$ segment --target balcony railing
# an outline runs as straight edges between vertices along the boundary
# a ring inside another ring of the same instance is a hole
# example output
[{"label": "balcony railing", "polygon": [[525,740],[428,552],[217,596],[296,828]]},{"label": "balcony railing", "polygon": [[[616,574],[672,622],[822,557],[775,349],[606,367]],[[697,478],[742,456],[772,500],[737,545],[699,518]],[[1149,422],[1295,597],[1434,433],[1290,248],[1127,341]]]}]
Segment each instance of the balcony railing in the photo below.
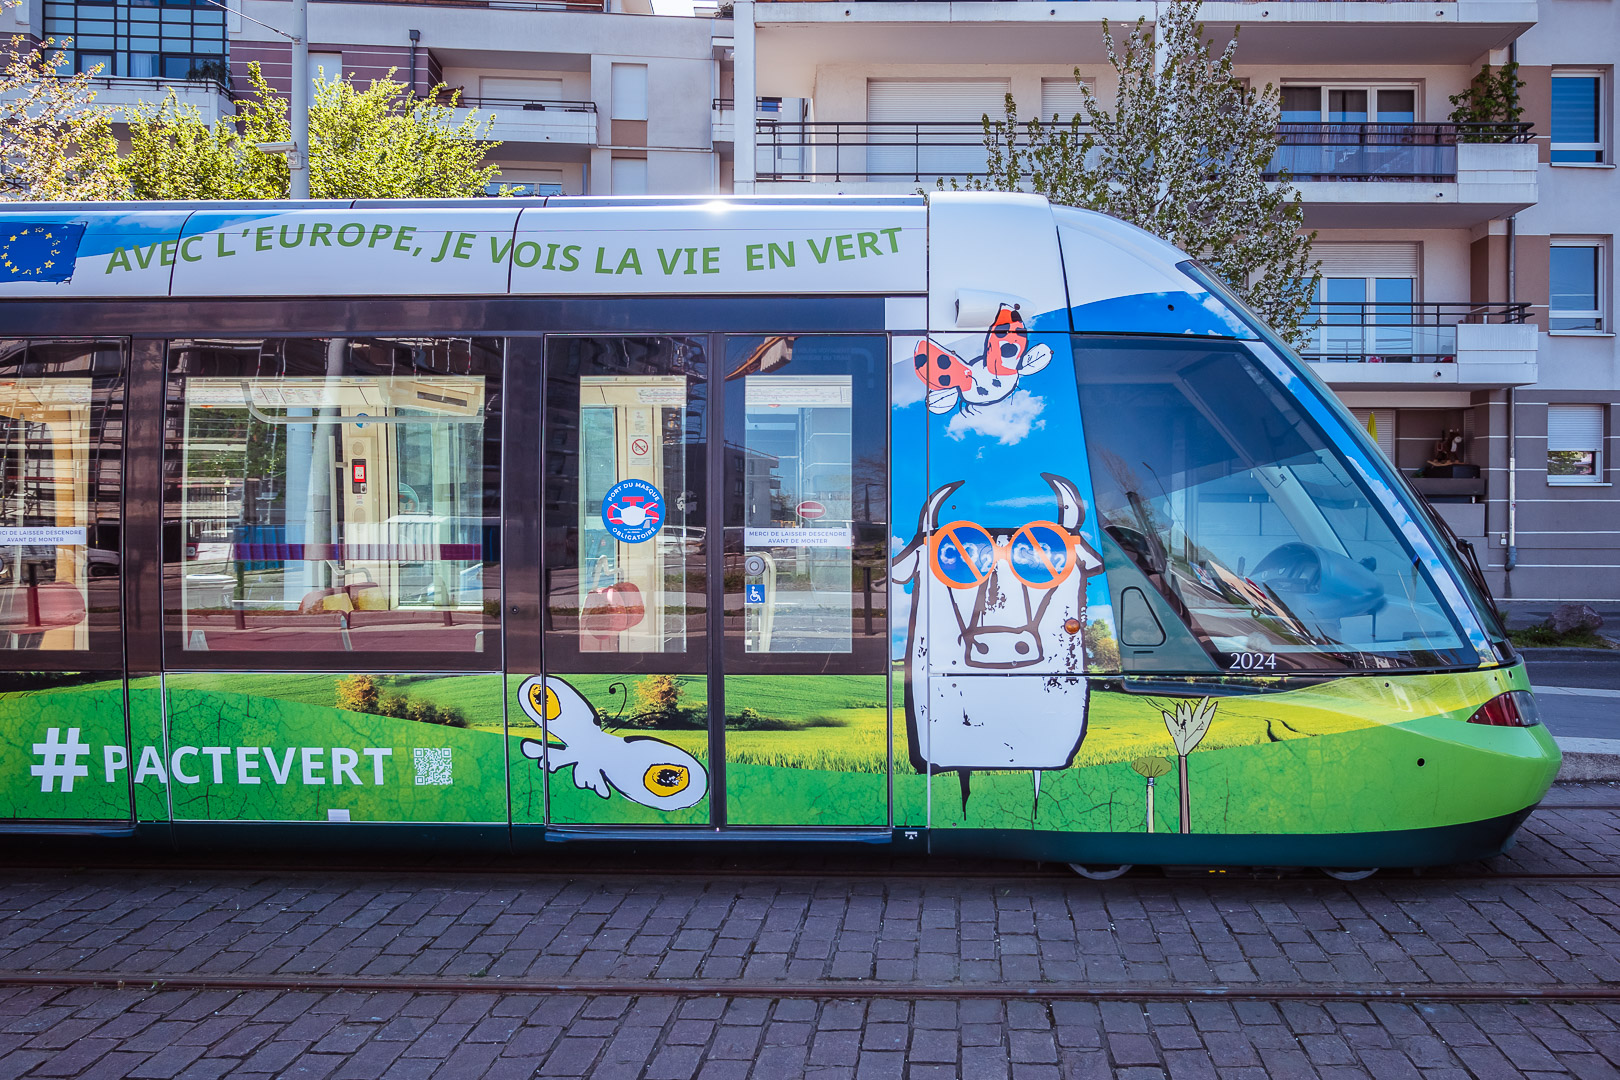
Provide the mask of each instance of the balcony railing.
[{"label": "balcony railing", "polygon": [[[983,122],[804,122],[761,119],[756,123],[757,175],[761,180],[824,182],[896,182],[931,183],[938,177],[981,177],[986,171]],[[1287,123],[1278,125],[1280,145],[1272,160],[1271,180],[1286,170],[1294,181],[1348,180],[1449,182],[1456,180],[1458,142],[1528,142],[1532,125],[1432,123],[1393,124]]]},{"label": "balcony railing", "polygon": [[141,95],[140,100],[149,100],[154,104],[161,101],[172,90],[181,92],[191,90],[228,95],[230,90],[225,83],[213,77],[199,78],[175,78],[112,76],[99,76],[88,79],[88,84],[98,95],[111,94],[121,97]]},{"label": "balcony railing", "polygon": [[840,122],[759,120],[756,125],[757,175],[761,180],[788,180],[832,183],[854,181],[932,183],[937,177],[969,177],[986,173],[983,125],[978,122]]},{"label": "balcony railing", "polygon": [[542,101],[522,99],[496,98],[478,98],[460,97],[457,103],[458,107],[485,110],[519,110],[527,112],[596,113],[596,104],[591,101]]},{"label": "balcony railing", "polygon": [[1295,182],[1332,181],[1376,181],[1451,182],[1457,175],[1457,146],[1459,142],[1517,143],[1530,141],[1533,126],[1528,123],[1312,123],[1288,122],[1277,127],[1281,143],[1271,162],[1268,178],[1274,179],[1285,170]]},{"label": "balcony railing", "polygon": [[1309,362],[1398,363],[1454,363],[1457,359],[1458,324],[1523,324],[1528,319],[1529,303],[1360,303],[1326,302],[1313,305],[1307,323],[1314,323],[1311,340],[1300,352]]}]

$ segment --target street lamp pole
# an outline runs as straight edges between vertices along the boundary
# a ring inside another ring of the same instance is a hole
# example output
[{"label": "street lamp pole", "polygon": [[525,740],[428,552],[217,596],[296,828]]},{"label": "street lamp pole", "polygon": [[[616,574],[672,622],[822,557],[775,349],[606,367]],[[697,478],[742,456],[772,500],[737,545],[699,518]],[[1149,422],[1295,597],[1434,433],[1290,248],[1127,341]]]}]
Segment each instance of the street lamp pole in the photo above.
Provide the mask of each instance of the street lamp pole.
[{"label": "street lamp pole", "polygon": [[308,0],[292,0],[291,73],[290,115],[292,150],[288,155],[291,199],[299,200],[310,199],[310,154],[309,115],[312,92],[312,81],[309,71]]}]

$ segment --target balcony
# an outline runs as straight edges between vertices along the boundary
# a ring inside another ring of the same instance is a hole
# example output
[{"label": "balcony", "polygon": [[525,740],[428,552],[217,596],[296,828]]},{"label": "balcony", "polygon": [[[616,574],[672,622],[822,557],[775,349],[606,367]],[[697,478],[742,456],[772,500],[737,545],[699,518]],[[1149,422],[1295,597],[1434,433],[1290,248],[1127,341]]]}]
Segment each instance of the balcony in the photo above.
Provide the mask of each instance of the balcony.
[{"label": "balcony", "polygon": [[1268,179],[1275,179],[1284,171],[1296,182],[1378,181],[1451,182],[1458,178],[1458,144],[1507,144],[1528,143],[1532,136],[1531,124],[1387,123],[1288,123],[1278,124],[1279,147],[1272,159]]},{"label": "balcony", "polygon": [[1512,214],[1536,202],[1537,166],[1530,124],[1461,124],[1445,123],[1280,123],[1280,145],[1272,160],[1271,180],[1286,172],[1305,198],[1307,223],[1313,227],[1468,227]]},{"label": "balcony", "polygon": [[458,123],[469,114],[493,115],[494,119],[488,138],[499,140],[513,150],[536,150],[544,148],[570,148],[559,157],[565,159],[582,158],[598,141],[597,111],[593,101],[532,101],[497,98],[460,98],[452,120]]},{"label": "balcony", "polygon": [[1538,326],[1528,322],[1529,304],[1421,303],[1319,303],[1312,307],[1316,321],[1310,341],[1300,352],[1318,375],[1336,390],[1407,390],[1433,386],[1449,390],[1497,389],[1534,383],[1537,377]]},{"label": "balcony", "polygon": [[236,110],[227,86],[211,79],[171,79],[124,77],[98,77],[89,80],[89,86],[95,93],[95,105],[113,108],[112,118],[115,123],[123,123],[128,108],[141,104],[158,105],[172,92],[180,105],[196,106],[204,122],[211,125],[222,117],[234,115]]},{"label": "balcony", "polygon": [[[1430,123],[1395,124],[1289,123],[1279,125],[1279,147],[1273,159],[1272,180],[1287,172],[1304,197],[1310,227],[1469,227],[1515,213],[1536,202],[1536,157],[1530,125]],[[802,183],[835,185],[842,190],[907,191],[933,186],[938,179],[982,177],[986,167],[983,124],[979,122],[760,121],[756,124],[757,176],[764,190],[790,190]]]},{"label": "balcony", "polygon": [[920,185],[932,187],[937,179],[983,176],[986,165],[983,125],[978,122],[926,122],[904,123],[787,121],[760,120],[756,123],[757,179],[777,186],[760,190],[793,190],[796,184],[812,183],[837,185],[846,190],[864,189],[912,192]]}]

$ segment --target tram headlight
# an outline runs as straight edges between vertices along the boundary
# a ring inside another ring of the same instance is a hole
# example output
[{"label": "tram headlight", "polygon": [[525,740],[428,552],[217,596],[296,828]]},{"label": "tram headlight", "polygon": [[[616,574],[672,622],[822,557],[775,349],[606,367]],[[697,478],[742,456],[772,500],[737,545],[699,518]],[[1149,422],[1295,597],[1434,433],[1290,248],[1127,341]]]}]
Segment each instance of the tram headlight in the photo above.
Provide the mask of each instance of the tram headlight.
[{"label": "tram headlight", "polygon": [[1503,727],[1531,727],[1540,724],[1539,710],[1533,695],[1526,691],[1509,691],[1498,696],[1485,703],[1468,719],[1469,723]]}]

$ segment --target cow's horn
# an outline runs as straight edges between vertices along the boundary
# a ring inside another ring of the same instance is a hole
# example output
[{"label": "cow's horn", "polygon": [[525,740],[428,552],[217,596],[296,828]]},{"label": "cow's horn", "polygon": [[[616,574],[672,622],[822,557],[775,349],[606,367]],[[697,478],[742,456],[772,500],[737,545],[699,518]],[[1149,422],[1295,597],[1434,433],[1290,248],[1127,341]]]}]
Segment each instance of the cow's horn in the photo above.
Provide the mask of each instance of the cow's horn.
[{"label": "cow's horn", "polygon": [[940,525],[940,512],[945,502],[955,491],[961,487],[964,481],[955,481],[940,486],[928,498],[920,516],[918,534],[928,533]]},{"label": "cow's horn", "polygon": [[1057,498],[1059,509],[1058,523],[1071,531],[1078,529],[1085,518],[1086,506],[1078,488],[1073,482],[1064,477],[1042,472],[1042,477],[1053,491]]}]

